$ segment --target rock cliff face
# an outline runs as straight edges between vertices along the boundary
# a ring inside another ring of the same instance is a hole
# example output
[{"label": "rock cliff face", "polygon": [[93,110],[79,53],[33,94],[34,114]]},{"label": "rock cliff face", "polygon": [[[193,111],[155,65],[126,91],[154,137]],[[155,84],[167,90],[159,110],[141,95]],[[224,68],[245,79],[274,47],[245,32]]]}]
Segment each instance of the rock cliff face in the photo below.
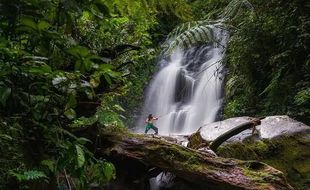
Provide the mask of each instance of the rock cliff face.
[{"label": "rock cliff face", "polygon": [[[287,116],[271,116],[261,120],[261,124],[255,128],[257,129],[252,135],[252,129],[248,129],[232,137],[219,147],[217,153],[219,156],[236,158],[244,160],[258,160],[266,163],[284,172],[289,181],[295,188],[300,190],[309,189],[310,185],[310,127],[302,123],[292,119]],[[190,139],[189,145],[193,144],[197,147],[202,148],[197,144],[208,144],[224,133],[243,123],[250,121],[255,118],[247,117],[238,117],[236,118],[232,118],[222,121],[209,124],[203,127],[195,134],[195,138]]]}]

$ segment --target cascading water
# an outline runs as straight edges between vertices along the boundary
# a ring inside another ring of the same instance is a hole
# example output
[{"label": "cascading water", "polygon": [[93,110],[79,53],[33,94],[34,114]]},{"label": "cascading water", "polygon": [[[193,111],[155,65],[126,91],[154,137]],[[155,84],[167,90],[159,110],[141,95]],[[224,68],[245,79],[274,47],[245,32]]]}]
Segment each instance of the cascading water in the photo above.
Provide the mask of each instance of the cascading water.
[{"label": "cascading water", "polygon": [[139,126],[143,125],[143,123],[148,114],[151,113],[156,116],[161,116],[155,125],[159,128],[159,135],[184,134],[189,134],[195,131],[202,125],[215,121],[217,117],[222,104],[222,86],[224,74],[223,73],[224,69],[221,63],[225,53],[225,47],[227,43],[228,35],[227,31],[221,28],[221,24],[216,24],[211,26],[211,35],[214,39],[207,44],[198,47],[194,47],[184,51],[178,49],[170,56],[169,60],[162,60],[159,71],[154,77],[149,86],[146,94],[146,98],[141,119],[140,117]]}]

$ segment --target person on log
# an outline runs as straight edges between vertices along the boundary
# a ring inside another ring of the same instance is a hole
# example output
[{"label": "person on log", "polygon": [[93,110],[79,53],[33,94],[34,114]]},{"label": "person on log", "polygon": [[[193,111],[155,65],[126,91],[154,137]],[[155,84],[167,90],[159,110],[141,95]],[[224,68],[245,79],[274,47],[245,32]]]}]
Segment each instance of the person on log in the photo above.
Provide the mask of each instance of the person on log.
[{"label": "person on log", "polygon": [[145,130],[145,134],[147,134],[147,132],[151,129],[153,129],[155,131],[155,135],[159,134],[158,133],[158,128],[153,125],[155,124],[153,124],[155,120],[158,120],[158,117],[155,117],[151,114],[149,114],[149,115],[145,122],[146,123]]}]

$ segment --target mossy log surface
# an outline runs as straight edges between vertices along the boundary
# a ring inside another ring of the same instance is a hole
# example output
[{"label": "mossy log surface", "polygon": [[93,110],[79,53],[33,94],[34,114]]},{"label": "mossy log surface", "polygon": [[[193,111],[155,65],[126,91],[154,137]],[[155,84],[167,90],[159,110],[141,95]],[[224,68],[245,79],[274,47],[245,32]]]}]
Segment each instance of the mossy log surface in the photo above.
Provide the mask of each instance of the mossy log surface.
[{"label": "mossy log surface", "polygon": [[[160,168],[163,171],[167,171],[173,173],[178,177],[195,184],[205,187],[205,189],[210,189],[217,190],[228,189],[232,190],[236,189],[251,190],[259,189],[274,190],[287,190],[294,189],[287,183],[285,178],[281,172],[263,163],[254,161],[243,161],[235,159],[217,157],[211,154],[184,147],[180,145],[167,141],[157,136],[153,136],[133,134],[127,132],[107,130],[103,131],[99,130],[96,136],[98,140],[102,143],[97,149],[97,154],[102,155],[113,155],[113,157],[121,157],[126,163],[126,158],[136,160],[148,166]],[[102,147],[100,152],[100,146]]]}]

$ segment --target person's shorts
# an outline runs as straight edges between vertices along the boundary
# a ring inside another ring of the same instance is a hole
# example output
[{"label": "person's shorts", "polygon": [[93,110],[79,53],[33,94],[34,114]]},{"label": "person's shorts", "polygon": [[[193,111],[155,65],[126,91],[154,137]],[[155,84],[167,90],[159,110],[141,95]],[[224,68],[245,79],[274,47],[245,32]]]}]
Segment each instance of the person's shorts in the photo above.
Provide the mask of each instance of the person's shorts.
[{"label": "person's shorts", "polygon": [[146,130],[148,130],[154,127],[154,125],[150,123],[146,125]]}]

